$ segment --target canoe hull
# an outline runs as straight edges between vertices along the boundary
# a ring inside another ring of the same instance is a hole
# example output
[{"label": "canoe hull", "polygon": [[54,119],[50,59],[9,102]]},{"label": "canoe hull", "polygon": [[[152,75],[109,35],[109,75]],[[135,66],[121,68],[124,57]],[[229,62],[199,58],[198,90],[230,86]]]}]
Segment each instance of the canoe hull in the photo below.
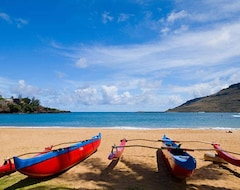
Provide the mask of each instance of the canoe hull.
[{"label": "canoe hull", "polygon": [[237,158],[233,156],[228,153],[223,151],[219,144],[212,144],[217,153],[218,153],[219,157],[220,157],[226,161],[227,162],[232,164],[236,166],[239,166],[240,168],[240,159]]},{"label": "canoe hull", "polygon": [[179,148],[179,146],[170,139],[164,135],[163,139],[162,137],[163,147],[167,148],[162,150],[163,156],[163,158],[165,162],[173,176],[178,177],[176,178],[184,179],[191,176],[192,175],[194,170],[196,167],[196,160],[189,154],[185,151]]},{"label": "canoe hull", "polygon": [[12,159],[7,159],[7,161],[6,159],[4,163],[0,168],[0,177],[2,177],[6,175],[8,175],[15,172],[16,171],[14,163],[10,160]]},{"label": "canoe hull", "polygon": [[27,159],[23,159],[16,157],[14,157],[15,167],[16,165],[16,170],[30,177],[37,178],[52,176],[60,173],[72,167],[85,159],[95,152],[96,152],[98,147],[99,147],[101,140],[101,134],[99,134],[99,135],[92,138],[92,139],[81,142],[68,147],[55,150],[52,151],[48,153],[31,158]]},{"label": "canoe hull", "polygon": [[[164,160],[169,169],[172,174],[173,175],[178,178],[183,179],[187,177],[190,177],[192,175],[195,168],[188,169],[188,168],[181,165],[177,163],[176,158],[174,158],[174,156],[167,150],[162,150],[163,154]],[[190,162],[194,162],[190,157]]]},{"label": "canoe hull", "polygon": [[[4,164],[0,167],[0,177],[2,177],[6,175],[10,175],[10,174],[15,172],[16,171],[15,164],[13,163],[11,158],[6,160],[5,160]],[[46,147],[45,150],[37,154],[36,156],[47,153],[47,152],[51,151],[52,147],[51,145],[50,147]]]},{"label": "canoe hull", "polygon": [[108,158],[110,160],[116,160],[120,158],[124,150],[124,146],[126,145],[127,140],[126,139],[122,139],[120,145],[119,146],[121,147],[117,147],[115,151],[114,149],[109,155]]}]

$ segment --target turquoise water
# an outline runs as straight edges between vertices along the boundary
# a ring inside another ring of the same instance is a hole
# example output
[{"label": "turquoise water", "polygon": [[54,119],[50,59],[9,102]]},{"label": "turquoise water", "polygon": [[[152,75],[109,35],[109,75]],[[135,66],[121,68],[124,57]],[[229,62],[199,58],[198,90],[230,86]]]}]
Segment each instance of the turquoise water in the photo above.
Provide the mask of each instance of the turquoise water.
[{"label": "turquoise water", "polygon": [[100,127],[109,128],[126,128],[143,129],[147,128],[151,129],[156,128],[219,128],[225,128],[240,129],[240,113],[176,113],[154,112],[74,112],[72,113],[48,114],[0,114],[0,127],[8,126],[19,127],[75,127],[92,127],[96,128]]}]

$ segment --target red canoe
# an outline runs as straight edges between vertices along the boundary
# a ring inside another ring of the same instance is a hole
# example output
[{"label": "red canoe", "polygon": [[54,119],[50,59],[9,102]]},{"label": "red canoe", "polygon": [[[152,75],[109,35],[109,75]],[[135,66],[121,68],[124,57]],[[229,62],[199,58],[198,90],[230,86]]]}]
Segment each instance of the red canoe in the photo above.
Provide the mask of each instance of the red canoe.
[{"label": "red canoe", "polygon": [[180,148],[180,145],[177,144],[165,135],[164,135],[162,139],[163,144],[162,151],[163,158],[170,171],[173,175],[174,176],[180,179],[184,179],[191,176],[196,168],[196,162],[195,158],[188,153],[183,149]]},{"label": "red canoe", "polygon": [[38,178],[52,176],[60,173],[72,167],[81,161],[85,159],[95,152],[96,152],[98,147],[99,147],[101,140],[101,135],[99,132],[99,134],[95,136],[90,139],[79,142],[68,147],[58,149],[50,151],[50,152],[43,154],[30,158],[22,159],[18,157],[14,157],[13,156],[16,169],[18,171],[30,177]]},{"label": "red canoe", "polygon": [[10,160],[12,159],[6,159],[3,164],[0,168],[0,177],[2,177],[6,175],[8,175],[15,172],[16,171],[14,163]]},{"label": "red canoe", "polygon": [[[118,148],[117,146],[116,149],[111,152],[108,157],[109,160],[115,160],[120,158],[124,150],[124,147],[127,141],[125,138],[123,139],[122,139],[120,144]],[[114,150],[114,147],[113,148]]]},{"label": "red canoe", "polygon": [[224,151],[220,146],[219,144],[212,144],[217,153],[218,153],[219,157],[220,157],[229,163],[230,163],[232,164],[240,167],[240,159],[237,158]]},{"label": "red canoe", "polygon": [[[16,170],[14,162],[12,162],[12,158],[8,158],[10,159],[6,159],[3,164],[0,168],[0,177],[2,177],[6,175],[10,175],[10,174],[15,172]],[[50,147],[44,148],[46,149],[42,152],[41,152],[38,154],[37,155],[43,154],[48,152],[51,151],[52,147],[51,145]]]}]

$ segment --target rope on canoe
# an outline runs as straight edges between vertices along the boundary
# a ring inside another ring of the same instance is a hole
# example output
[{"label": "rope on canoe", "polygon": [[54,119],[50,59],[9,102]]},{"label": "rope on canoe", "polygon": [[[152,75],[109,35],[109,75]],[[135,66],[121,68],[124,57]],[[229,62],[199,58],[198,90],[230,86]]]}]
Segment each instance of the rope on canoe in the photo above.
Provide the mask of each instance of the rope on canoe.
[{"label": "rope on canoe", "polygon": [[127,145],[125,146],[112,146],[115,148],[123,148],[127,147],[125,148],[139,147],[147,148],[156,149],[160,149],[157,147],[155,147],[143,145]]},{"label": "rope on canoe", "polygon": [[125,139],[128,141],[144,141],[155,142],[159,142],[159,140],[155,140],[147,139]]},{"label": "rope on canoe", "polygon": [[39,154],[39,152],[30,152],[26,153],[16,156],[17,157],[19,157],[31,154]]},{"label": "rope on canoe", "polygon": [[184,149],[187,151],[219,151],[228,153],[238,155],[240,155],[240,153],[232,152],[233,151],[223,150],[225,149],[218,150],[211,148],[201,148],[197,149]]},{"label": "rope on canoe", "polygon": [[[171,149],[175,149],[187,151],[217,151],[216,149],[212,148],[198,148],[194,149],[190,148],[181,148],[175,147],[177,148],[173,147],[156,147],[141,145],[129,145],[125,146],[114,146],[114,148],[123,148],[127,147],[125,148],[140,147],[144,148],[159,149],[166,149],[170,150]],[[222,149],[220,151],[232,154],[239,155],[240,155],[240,153],[238,153]]]},{"label": "rope on canoe", "polygon": [[61,143],[54,145],[51,146],[54,147],[67,144],[72,144],[79,143],[87,141],[92,140],[92,137],[91,139],[87,139],[82,141],[78,141],[66,142]]},{"label": "rope on canoe", "polygon": [[[17,156],[15,157],[19,157],[32,154],[39,155],[44,154],[50,152],[58,151],[69,148],[70,147],[66,147],[62,148],[56,149],[51,149],[41,152],[31,152],[25,153]],[[70,146],[73,147],[75,146]]]},{"label": "rope on canoe", "polygon": [[81,141],[75,141],[71,142],[65,142],[54,145],[51,146],[54,147],[67,144],[73,144],[83,142]]},{"label": "rope on canoe", "polygon": [[183,140],[179,141],[173,141],[176,142],[190,142],[197,143],[210,144],[214,144],[211,142],[202,141],[196,140]]},{"label": "rope on canoe", "polygon": [[[57,149],[51,149],[54,147],[66,144],[72,144],[88,141],[93,139],[87,139],[83,141],[79,141],[65,142],[54,145],[49,146],[51,147],[47,152],[47,149],[45,153],[44,151],[42,152],[31,152],[25,153],[17,156],[15,157],[19,157],[32,154],[42,154],[52,151],[56,151],[60,149],[68,148],[69,147],[65,147]],[[14,158],[12,157],[10,158],[8,159],[10,159]],[[72,147],[75,145],[70,146]]]},{"label": "rope on canoe", "polygon": [[[183,142],[188,142],[201,143],[208,144],[212,144],[212,142],[201,141],[195,140],[170,140],[173,142],[178,142],[176,143]],[[157,142],[162,142],[171,141],[169,140],[160,140],[162,139],[157,140],[145,139],[127,139],[127,141],[142,141]]]}]

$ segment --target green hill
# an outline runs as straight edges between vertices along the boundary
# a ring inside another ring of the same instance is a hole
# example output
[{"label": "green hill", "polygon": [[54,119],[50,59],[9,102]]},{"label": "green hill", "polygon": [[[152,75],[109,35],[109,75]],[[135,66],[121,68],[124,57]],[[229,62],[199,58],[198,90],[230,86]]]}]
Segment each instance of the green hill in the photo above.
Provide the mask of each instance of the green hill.
[{"label": "green hill", "polygon": [[68,111],[64,111],[53,108],[44,107],[40,105],[40,101],[39,100],[34,98],[30,99],[28,97],[24,98],[18,97],[20,98],[3,98],[0,94],[0,113],[61,113],[70,112]]},{"label": "green hill", "polygon": [[239,83],[231,85],[227,88],[220,91],[215,94],[208,96],[194,99],[190,100],[183,104],[175,108],[167,110],[167,112],[240,112],[240,83]]}]

